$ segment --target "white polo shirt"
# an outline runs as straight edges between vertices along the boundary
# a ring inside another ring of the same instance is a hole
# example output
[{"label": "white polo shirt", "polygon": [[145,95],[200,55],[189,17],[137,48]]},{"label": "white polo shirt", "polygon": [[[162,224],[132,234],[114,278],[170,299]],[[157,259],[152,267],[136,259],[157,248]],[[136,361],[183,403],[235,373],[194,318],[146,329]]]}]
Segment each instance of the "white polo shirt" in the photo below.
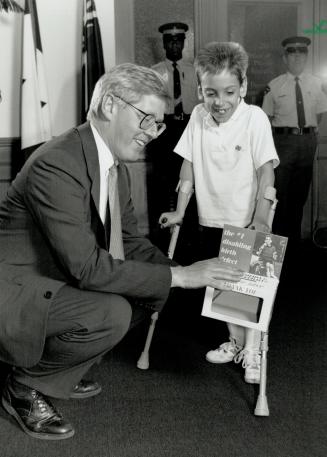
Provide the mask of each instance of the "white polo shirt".
[{"label": "white polo shirt", "polygon": [[175,152],[193,164],[196,197],[200,224],[209,227],[223,227],[224,223],[241,227],[245,227],[250,224],[254,213],[257,188],[257,179],[256,170],[271,159],[275,168],[279,162],[273,141],[270,123],[266,114],[258,106],[248,105],[242,100],[230,119],[218,126],[202,104],[195,107],[188,124],[175,148]]}]

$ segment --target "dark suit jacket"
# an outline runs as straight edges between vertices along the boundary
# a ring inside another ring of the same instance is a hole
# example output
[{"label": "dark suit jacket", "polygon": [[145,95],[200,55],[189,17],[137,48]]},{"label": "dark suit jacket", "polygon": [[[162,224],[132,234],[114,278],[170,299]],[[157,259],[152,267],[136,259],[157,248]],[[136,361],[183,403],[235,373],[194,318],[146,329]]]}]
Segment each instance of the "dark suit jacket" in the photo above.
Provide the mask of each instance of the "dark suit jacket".
[{"label": "dark suit jacket", "polygon": [[171,281],[170,260],[165,256],[145,238],[138,233],[131,200],[129,177],[124,163],[119,166],[119,182],[125,261],[115,260],[109,255],[104,228],[98,212],[100,180],[97,149],[90,126],[87,123],[56,138],[39,148],[28,160],[8,190],[6,198],[0,206],[0,359],[8,363],[19,366],[32,366],[40,359],[45,339],[47,314],[52,299],[58,290],[67,283],[81,289],[120,294],[128,298],[138,299],[151,309],[160,310],[168,297]]}]

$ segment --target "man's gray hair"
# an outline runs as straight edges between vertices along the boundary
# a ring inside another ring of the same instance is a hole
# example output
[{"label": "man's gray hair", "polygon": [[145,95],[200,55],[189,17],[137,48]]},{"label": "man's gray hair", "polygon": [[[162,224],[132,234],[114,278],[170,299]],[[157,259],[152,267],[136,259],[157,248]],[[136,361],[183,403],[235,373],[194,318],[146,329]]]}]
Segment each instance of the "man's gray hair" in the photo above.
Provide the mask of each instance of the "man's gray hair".
[{"label": "man's gray hair", "polygon": [[114,67],[104,74],[98,81],[94,89],[87,116],[87,120],[98,119],[104,119],[102,111],[102,105],[103,99],[109,95],[115,95],[131,103],[136,103],[145,95],[154,95],[160,98],[168,104],[170,98],[167,86],[163,78],[155,71],[149,68],[130,63],[124,63]]}]

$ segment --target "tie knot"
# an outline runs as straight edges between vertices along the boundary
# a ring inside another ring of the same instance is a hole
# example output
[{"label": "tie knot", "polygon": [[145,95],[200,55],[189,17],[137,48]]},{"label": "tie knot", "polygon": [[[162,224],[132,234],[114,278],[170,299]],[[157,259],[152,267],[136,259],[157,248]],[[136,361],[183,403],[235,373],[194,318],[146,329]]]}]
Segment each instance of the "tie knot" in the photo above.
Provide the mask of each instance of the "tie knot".
[{"label": "tie knot", "polygon": [[295,81],[298,82],[299,81],[299,77],[297,76],[295,76]]},{"label": "tie knot", "polygon": [[175,70],[177,66],[177,62],[173,62],[172,65]]},{"label": "tie knot", "polygon": [[117,175],[117,164],[115,163],[109,168],[108,172],[110,176],[114,176]]}]

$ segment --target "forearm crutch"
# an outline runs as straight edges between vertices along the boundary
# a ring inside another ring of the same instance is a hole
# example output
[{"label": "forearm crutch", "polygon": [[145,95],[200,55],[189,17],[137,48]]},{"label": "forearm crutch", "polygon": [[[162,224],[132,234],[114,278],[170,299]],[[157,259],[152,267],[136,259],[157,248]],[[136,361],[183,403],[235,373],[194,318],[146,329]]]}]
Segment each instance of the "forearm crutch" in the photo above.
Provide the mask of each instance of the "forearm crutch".
[{"label": "forearm crutch", "polygon": [[268,341],[268,332],[261,332],[260,350],[261,352],[261,363],[260,378],[259,393],[254,413],[257,416],[269,416],[269,410],[266,392],[267,374],[267,363]]},{"label": "forearm crutch", "polygon": [[[137,368],[145,370],[149,368],[149,352],[156,323],[158,319],[159,313],[155,311],[151,316],[151,320],[144,348],[138,360],[137,364]],[[173,258],[178,238],[180,229],[180,224],[175,224],[172,231],[168,252],[168,258],[171,259]]]},{"label": "forearm crutch", "polygon": [[[254,412],[255,416],[269,416],[269,410],[267,397],[266,393],[267,377],[267,363],[268,341],[268,331],[265,332],[261,332],[260,347],[261,356],[260,381],[259,388],[259,392],[256,405]],[[266,188],[265,198],[271,201],[271,205],[269,213],[267,219],[267,223],[270,232],[272,228],[272,224],[274,217],[277,204],[276,191],[273,187]]]}]

